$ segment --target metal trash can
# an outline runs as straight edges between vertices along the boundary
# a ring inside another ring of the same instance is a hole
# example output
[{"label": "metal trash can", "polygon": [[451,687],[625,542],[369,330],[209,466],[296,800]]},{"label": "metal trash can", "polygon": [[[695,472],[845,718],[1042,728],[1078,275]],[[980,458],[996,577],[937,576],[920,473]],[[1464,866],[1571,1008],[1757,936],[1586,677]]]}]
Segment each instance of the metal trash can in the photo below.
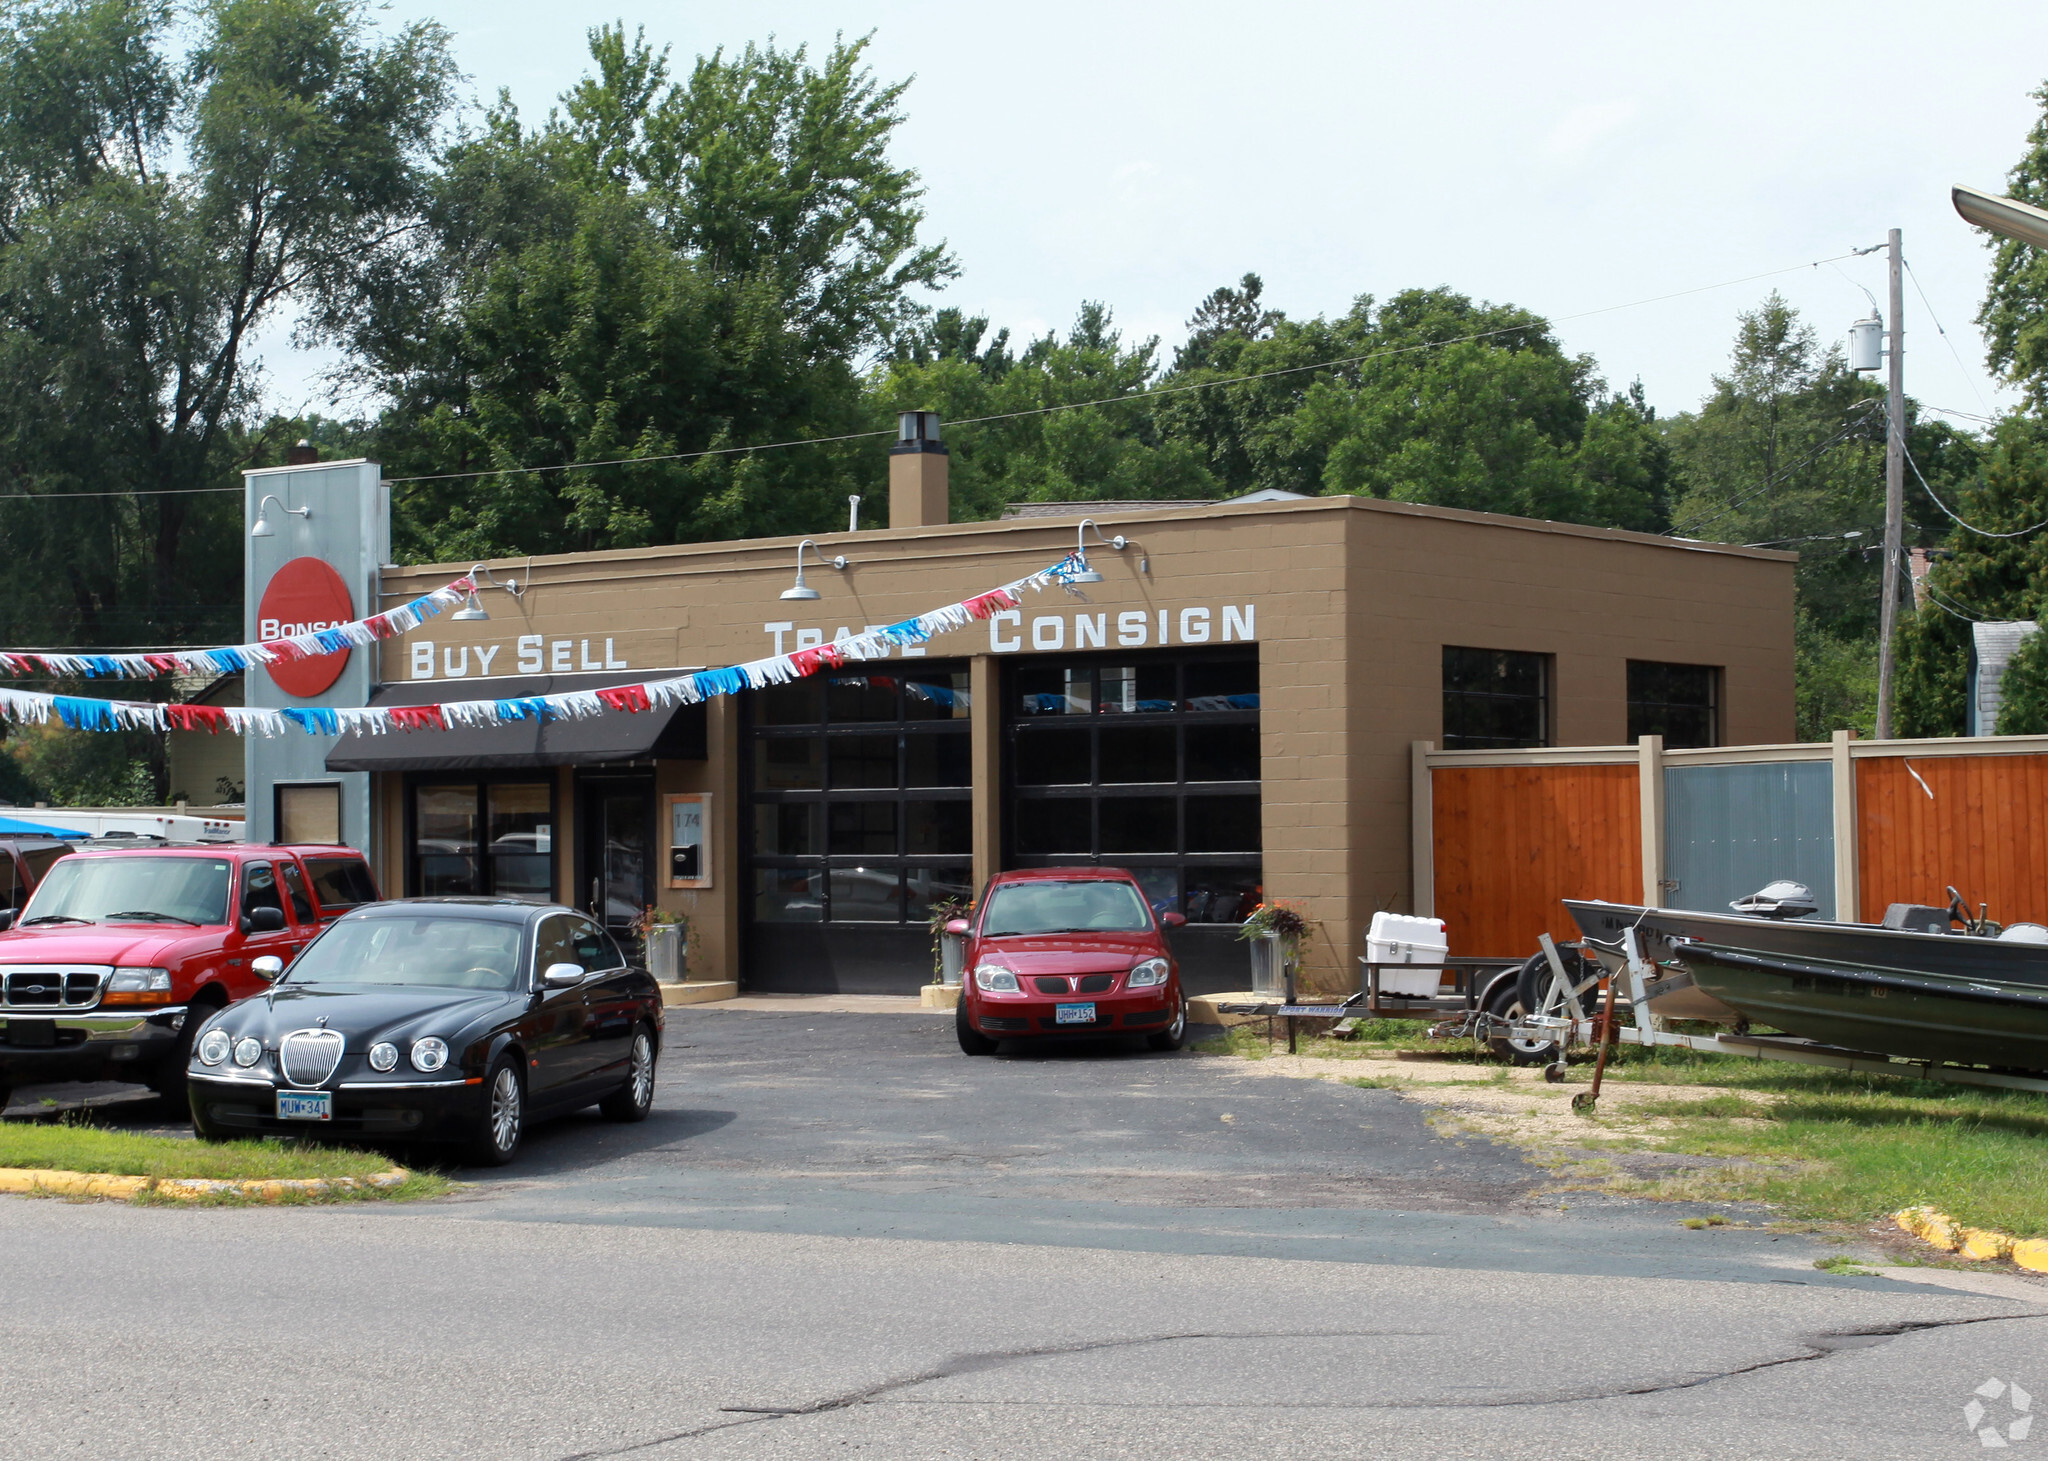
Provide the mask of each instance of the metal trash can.
[{"label": "metal trash can", "polygon": [[1247,940],[1250,952],[1253,993],[1282,996],[1287,993],[1287,967],[1293,956],[1293,950],[1279,934],[1262,934]]},{"label": "metal trash can", "polygon": [[940,982],[946,986],[959,986],[962,982],[967,941],[963,936],[942,932],[939,937],[940,947]]},{"label": "metal trash can", "polygon": [[657,981],[663,983],[681,983],[687,979],[687,940],[685,927],[677,924],[654,925],[649,929],[646,940],[646,957],[648,970]]}]

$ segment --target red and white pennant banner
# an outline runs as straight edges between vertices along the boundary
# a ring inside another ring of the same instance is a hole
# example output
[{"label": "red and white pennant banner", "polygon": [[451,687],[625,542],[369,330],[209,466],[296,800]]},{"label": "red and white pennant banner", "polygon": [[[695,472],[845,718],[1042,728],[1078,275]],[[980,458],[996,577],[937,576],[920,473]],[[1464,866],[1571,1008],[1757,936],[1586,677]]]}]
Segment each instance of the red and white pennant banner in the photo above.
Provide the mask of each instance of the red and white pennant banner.
[{"label": "red and white pennant banner", "polygon": [[148,679],[167,674],[220,674],[244,671],[252,665],[278,664],[327,655],[404,634],[449,607],[461,603],[475,589],[471,578],[464,576],[408,603],[373,616],[301,634],[254,643],[206,649],[179,649],[120,653],[0,651],[0,672],[19,676],[42,675],[99,678]]},{"label": "red and white pennant banner", "polygon": [[[276,736],[293,729],[324,735],[499,726],[515,722],[571,719],[695,703],[717,696],[784,683],[849,663],[884,658],[891,648],[915,645],[1021,604],[1023,591],[1058,585],[1073,593],[1073,577],[1085,566],[1075,554],[1043,570],[971,598],[863,634],[736,665],[610,688],[540,696],[446,702],[419,706],[250,708],[102,700],[0,688],[0,716],[19,722],[46,724],[53,716],[68,728],[100,731],[190,729]],[[411,613],[431,599],[437,601],[432,613],[467,594],[468,578],[378,618]],[[372,639],[403,630],[370,633]]]}]

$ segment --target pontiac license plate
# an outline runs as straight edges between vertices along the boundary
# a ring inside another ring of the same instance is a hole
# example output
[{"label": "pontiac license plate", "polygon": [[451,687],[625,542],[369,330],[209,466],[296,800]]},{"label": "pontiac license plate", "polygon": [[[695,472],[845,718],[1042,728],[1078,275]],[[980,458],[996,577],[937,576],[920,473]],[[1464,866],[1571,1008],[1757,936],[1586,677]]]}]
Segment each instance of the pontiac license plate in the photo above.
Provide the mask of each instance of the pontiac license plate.
[{"label": "pontiac license plate", "polygon": [[1061,1025],[1074,1024],[1093,1024],[1096,1020],[1096,1007],[1093,1002],[1060,1004],[1056,1008],[1056,1023]]},{"label": "pontiac license plate", "polygon": [[276,1098],[278,1119],[323,1121],[332,1120],[332,1093],[324,1091],[312,1092],[298,1092],[278,1091]]}]

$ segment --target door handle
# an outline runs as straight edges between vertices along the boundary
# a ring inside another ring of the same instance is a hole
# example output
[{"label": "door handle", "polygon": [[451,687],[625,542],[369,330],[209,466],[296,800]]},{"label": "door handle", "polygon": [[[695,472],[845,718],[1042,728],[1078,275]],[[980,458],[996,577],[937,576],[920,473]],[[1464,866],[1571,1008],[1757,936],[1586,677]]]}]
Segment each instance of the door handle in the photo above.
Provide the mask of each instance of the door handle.
[{"label": "door handle", "polygon": [[601,879],[594,877],[591,882],[591,891],[588,911],[594,916],[601,916]]}]

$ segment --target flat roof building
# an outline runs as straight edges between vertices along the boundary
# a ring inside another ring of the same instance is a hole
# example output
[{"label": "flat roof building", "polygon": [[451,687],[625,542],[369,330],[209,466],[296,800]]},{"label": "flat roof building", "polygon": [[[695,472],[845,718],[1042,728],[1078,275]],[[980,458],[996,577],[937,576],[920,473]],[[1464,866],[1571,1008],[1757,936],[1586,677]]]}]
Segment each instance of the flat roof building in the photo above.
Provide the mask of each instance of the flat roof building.
[{"label": "flat roof building", "polygon": [[[692,978],[731,978],[752,989],[911,992],[931,977],[930,905],[972,895],[999,868],[1091,863],[1129,867],[1159,907],[1187,915],[1175,945],[1194,991],[1246,987],[1236,925],[1263,899],[1293,902],[1311,922],[1305,971],[1321,988],[1351,987],[1371,914],[1413,906],[1409,808],[1414,746],[1613,745],[1658,732],[1675,745],[1782,742],[1793,737],[1793,555],[1352,497],[1098,508],[972,524],[946,522],[945,457],[935,442],[893,454],[890,529],[819,535],[802,573],[815,598],[792,598],[800,539],[777,538],[546,556],[489,566],[519,592],[483,591],[484,621],[445,615],[376,648],[369,704],[419,704],[609,687],[848,638],[1014,581],[1083,546],[1100,582],[1024,595],[1025,603],[921,646],[701,704],[538,725],[345,737],[325,753],[329,773],[368,777],[369,826],[343,830],[369,852],[388,893],[503,893],[595,907],[620,931],[649,905],[688,914],[693,924]],[[468,563],[382,569],[376,611],[450,582]],[[1505,851],[1542,828],[1501,828]]]}]

